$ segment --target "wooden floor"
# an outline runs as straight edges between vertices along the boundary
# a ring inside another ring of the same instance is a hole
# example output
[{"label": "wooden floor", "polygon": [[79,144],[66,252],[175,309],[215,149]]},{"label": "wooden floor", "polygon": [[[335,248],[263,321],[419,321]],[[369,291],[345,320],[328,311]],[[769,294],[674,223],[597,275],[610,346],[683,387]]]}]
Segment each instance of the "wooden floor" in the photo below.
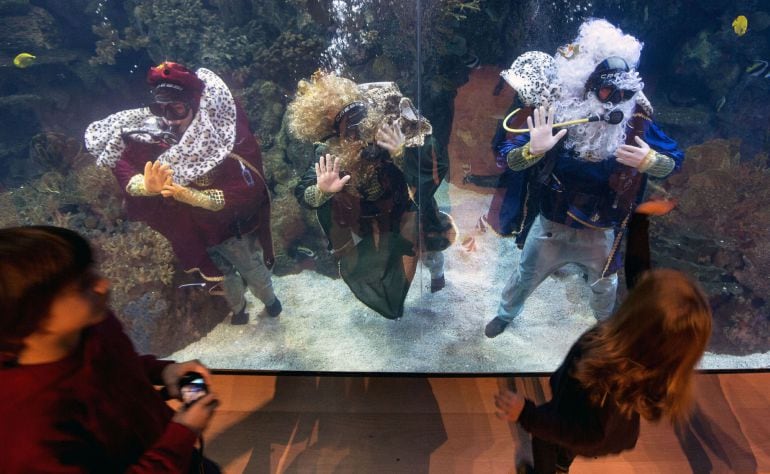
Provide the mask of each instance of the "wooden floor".
[{"label": "wooden floor", "polygon": [[[528,435],[516,426],[500,421],[494,415],[493,396],[500,385],[513,384],[535,401],[548,396],[544,378],[430,378],[216,375],[214,388],[223,402],[206,435],[206,454],[233,473],[512,473],[517,460],[530,458]],[[570,473],[770,473],[770,373],[699,375],[697,381],[697,409],[691,423],[678,431],[667,423],[642,425],[642,433],[635,451],[600,459],[576,459]]]}]

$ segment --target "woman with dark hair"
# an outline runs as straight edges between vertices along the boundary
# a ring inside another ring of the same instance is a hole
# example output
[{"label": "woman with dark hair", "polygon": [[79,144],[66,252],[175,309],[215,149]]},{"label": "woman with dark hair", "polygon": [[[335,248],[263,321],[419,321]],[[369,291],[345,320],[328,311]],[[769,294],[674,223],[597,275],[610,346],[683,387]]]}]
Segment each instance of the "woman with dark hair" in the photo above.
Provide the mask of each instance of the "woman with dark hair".
[{"label": "woman with dark hair", "polygon": [[153,356],[138,356],[116,317],[108,309],[109,282],[94,271],[91,247],[85,239],[73,231],[56,227],[33,226],[0,229],[0,377],[5,389],[0,401],[0,472],[189,472],[194,461],[196,440],[209,422],[217,404],[216,396],[209,394],[176,414],[168,407],[153,385],[165,385],[170,396],[179,397],[178,381],[186,372],[199,372],[208,382],[209,370],[198,361],[179,363],[158,360]]},{"label": "woman with dark hair", "polygon": [[599,323],[580,337],[550,380],[553,397],[549,402],[539,406],[509,390],[496,395],[497,417],[518,423],[531,434],[535,473],[567,472],[575,455],[597,456],[616,453],[634,448],[639,434],[640,416],[653,422],[665,417],[674,422],[687,420],[691,403],[691,386],[695,367],[704,352],[711,333],[711,312],[705,295],[695,282],[678,270],[660,269],[646,273],[612,317]]}]

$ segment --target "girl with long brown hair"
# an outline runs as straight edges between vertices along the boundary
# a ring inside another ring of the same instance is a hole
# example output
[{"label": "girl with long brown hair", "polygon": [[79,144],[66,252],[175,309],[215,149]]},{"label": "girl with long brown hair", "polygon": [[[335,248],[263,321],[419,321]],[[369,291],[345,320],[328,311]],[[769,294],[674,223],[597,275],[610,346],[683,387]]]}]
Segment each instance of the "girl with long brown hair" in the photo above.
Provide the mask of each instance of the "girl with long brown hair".
[{"label": "girl with long brown hair", "polygon": [[658,269],[646,273],[612,317],[599,323],[580,337],[550,380],[553,397],[549,402],[539,406],[511,391],[504,391],[496,396],[497,416],[510,421],[515,421],[532,434],[534,473],[567,472],[575,455],[594,456],[619,453],[634,447],[639,435],[640,416],[653,422],[665,417],[676,423],[688,418],[692,397],[692,381],[695,368],[705,349],[711,333],[711,313],[706,296],[696,283],[682,272],[668,269]]}]

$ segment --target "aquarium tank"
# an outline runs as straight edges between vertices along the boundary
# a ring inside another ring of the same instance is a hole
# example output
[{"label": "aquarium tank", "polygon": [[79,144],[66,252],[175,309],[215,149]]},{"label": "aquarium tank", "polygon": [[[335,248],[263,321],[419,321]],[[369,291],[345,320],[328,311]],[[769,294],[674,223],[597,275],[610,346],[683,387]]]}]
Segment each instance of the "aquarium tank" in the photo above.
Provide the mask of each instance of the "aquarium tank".
[{"label": "aquarium tank", "polygon": [[701,369],[769,369],[770,353],[770,3],[758,0],[279,0],[0,0],[0,226],[50,224],[76,230],[93,242],[101,272],[112,281],[111,305],[139,351],[177,359],[197,358],[217,369],[303,372],[497,374],[553,371],[577,338],[618,306],[647,268],[677,268],[697,280],[707,295],[714,314],[713,332]]}]

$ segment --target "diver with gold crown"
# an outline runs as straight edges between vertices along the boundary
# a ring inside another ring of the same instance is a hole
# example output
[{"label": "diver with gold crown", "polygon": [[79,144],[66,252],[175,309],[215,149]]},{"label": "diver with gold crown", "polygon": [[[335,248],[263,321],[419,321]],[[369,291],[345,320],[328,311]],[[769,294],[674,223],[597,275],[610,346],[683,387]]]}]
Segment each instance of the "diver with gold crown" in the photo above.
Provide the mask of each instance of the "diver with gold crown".
[{"label": "diver with gold crown", "polygon": [[124,193],[127,213],[130,219],[143,221],[168,239],[185,271],[202,279],[199,285],[213,295],[224,295],[232,311],[232,324],[247,324],[249,317],[246,308],[245,292],[247,288],[264,304],[266,313],[272,317],[278,316],[283,308],[273,291],[271,274],[274,258],[270,224],[270,196],[264,177],[260,146],[249,128],[246,115],[223,80],[209,69],[201,68],[194,72],[180,64],[167,61],[149,69],[146,80],[152,88],[153,101],[149,107],[122,111],[89,125],[85,137],[87,149],[97,157],[97,164],[111,169]]},{"label": "diver with gold crown", "polygon": [[617,272],[622,261],[620,244],[633,219],[635,209],[643,197],[648,178],[664,178],[680,168],[684,157],[676,142],[664,134],[652,120],[653,109],[642,90],[644,85],[636,69],[643,45],[605,20],[595,19],[582,23],[575,42],[559,49],[554,56],[536,51],[525,52],[501,75],[514,88],[523,107],[507,116],[503,124],[510,133],[495,143],[499,158],[519,177],[517,188],[505,196],[518,206],[518,212],[507,212],[520,218],[516,223],[505,223],[512,232],[526,237],[518,265],[503,290],[496,316],[486,325],[485,335],[491,339],[501,334],[522,310],[525,301],[547,276],[568,263],[578,264],[587,276],[591,291],[590,305],[598,320],[607,319],[614,309],[618,281]]},{"label": "diver with gold crown", "polygon": [[316,211],[321,225],[329,241],[329,249],[339,263],[340,275],[359,300],[386,318],[397,319],[403,315],[404,301],[415,273],[418,257],[431,273],[431,293],[441,290],[445,284],[442,253],[453,241],[456,233],[451,217],[439,211],[433,195],[448,170],[447,153],[432,136],[431,124],[418,113],[409,99],[403,96],[395,83],[385,82],[358,84],[348,79],[319,71],[309,80],[299,82],[297,95],[288,107],[288,126],[292,134],[303,141],[316,143],[316,159],[295,189],[295,195],[302,206]]}]

